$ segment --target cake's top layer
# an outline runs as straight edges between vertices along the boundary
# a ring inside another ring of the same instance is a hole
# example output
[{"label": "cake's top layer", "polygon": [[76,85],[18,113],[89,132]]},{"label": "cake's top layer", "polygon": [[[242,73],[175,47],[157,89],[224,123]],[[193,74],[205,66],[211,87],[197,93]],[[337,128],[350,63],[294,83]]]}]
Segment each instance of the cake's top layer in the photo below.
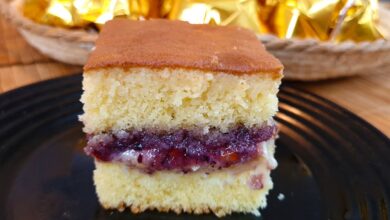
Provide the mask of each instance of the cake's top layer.
[{"label": "cake's top layer", "polygon": [[223,27],[204,25],[194,25],[180,21],[171,21],[160,19],[145,21],[134,21],[126,19],[115,19],[105,25],[96,43],[96,48],[90,56],[84,68],[85,71],[99,68],[112,67],[137,67],[160,68],[166,67],[195,69],[239,74],[242,73],[270,73],[278,77],[283,67],[279,61],[265,50],[265,48],[252,32],[242,28],[236,27]]}]

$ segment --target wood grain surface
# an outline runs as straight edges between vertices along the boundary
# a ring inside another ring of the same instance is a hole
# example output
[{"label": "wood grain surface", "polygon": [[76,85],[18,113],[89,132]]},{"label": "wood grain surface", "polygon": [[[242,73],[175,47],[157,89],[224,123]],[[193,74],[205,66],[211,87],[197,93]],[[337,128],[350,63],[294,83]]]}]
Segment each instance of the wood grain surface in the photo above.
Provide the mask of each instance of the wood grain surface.
[{"label": "wood grain surface", "polygon": [[[388,136],[390,136],[390,73],[387,74],[359,76],[320,82],[302,83],[294,83],[296,86],[312,92],[328,99],[348,109],[374,125]],[[83,70],[81,67],[64,64],[54,61],[41,54],[33,48],[29,46],[12,25],[0,17],[0,93],[8,91],[12,89],[36,82],[57,77],[79,73]]]}]

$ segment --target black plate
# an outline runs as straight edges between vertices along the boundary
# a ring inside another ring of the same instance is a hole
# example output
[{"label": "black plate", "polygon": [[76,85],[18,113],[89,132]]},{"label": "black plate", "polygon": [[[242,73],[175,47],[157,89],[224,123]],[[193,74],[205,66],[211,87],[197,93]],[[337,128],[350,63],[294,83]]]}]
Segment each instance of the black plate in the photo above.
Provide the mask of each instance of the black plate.
[{"label": "black plate", "polygon": [[[269,205],[262,213],[262,219],[390,219],[390,140],[376,129],[349,112],[317,96],[303,92],[286,85],[280,91],[280,111],[277,116],[280,127],[280,137],[277,142],[277,159],[280,165],[272,174],[275,186],[268,197]],[[128,211],[121,213],[114,211],[105,211],[98,204],[92,180],[93,160],[83,154],[83,134],[77,116],[82,113],[79,99],[81,92],[81,75],[47,81],[9,92],[0,96],[0,219],[8,220],[113,219],[215,219],[214,215],[178,215],[171,213],[148,212],[134,216]],[[251,215],[233,214],[225,219],[259,219]],[[282,201],[277,198],[281,192],[286,198]]]}]

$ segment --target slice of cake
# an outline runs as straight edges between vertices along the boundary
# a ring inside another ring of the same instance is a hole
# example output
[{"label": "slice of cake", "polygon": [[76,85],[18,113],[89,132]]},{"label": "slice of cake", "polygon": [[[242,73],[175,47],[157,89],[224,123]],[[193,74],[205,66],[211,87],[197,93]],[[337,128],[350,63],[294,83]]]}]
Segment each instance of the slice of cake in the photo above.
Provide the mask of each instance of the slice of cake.
[{"label": "slice of cake", "polygon": [[204,25],[192,25],[184,22],[162,20],[136,21],[117,19],[106,24],[84,69],[83,90],[82,98],[84,113],[81,117],[87,137],[86,153],[95,158],[94,180],[98,197],[103,207],[122,210],[127,206],[134,212],[141,212],[147,209],[156,209],[160,211],[188,212],[198,214],[212,212],[219,216],[237,212],[260,214],[258,208],[266,206],[266,195],[273,185],[269,172],[276,167],[274,152],[277,129],[272,118],[277,110],[277,94],[282,75],[282,64],[268,53],[253,33],[239,27],[219,27]]}]

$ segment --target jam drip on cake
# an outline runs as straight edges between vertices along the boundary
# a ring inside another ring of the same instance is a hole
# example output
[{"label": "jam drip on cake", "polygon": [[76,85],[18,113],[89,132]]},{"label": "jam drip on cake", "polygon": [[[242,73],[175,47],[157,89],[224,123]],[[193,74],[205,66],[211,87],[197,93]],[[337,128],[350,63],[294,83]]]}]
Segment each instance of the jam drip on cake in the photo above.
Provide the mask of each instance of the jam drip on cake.
[{"label": "jam drip on cake", "polygon": [[101,161],[112,162],[120,162],[132,166],[138,167],[149,172],[164,170],[180,170],[186,172],[194,171],[200,168],[207,167],[218,169],[223,168],[253,160],[264,153],[263,145],[261,143],[270,139],[276,134],[276,126],[270,125],[248,128],[242,125],[238,125],[227,132],[222,132],[217,129],[211,129],[206,134],[199,131],[182,129],[168,131],[146,130],[137,130],[121,131],[114,134],[109,134],[87,135],[88,144],[85,148],[85,152],[90,155]]}]

